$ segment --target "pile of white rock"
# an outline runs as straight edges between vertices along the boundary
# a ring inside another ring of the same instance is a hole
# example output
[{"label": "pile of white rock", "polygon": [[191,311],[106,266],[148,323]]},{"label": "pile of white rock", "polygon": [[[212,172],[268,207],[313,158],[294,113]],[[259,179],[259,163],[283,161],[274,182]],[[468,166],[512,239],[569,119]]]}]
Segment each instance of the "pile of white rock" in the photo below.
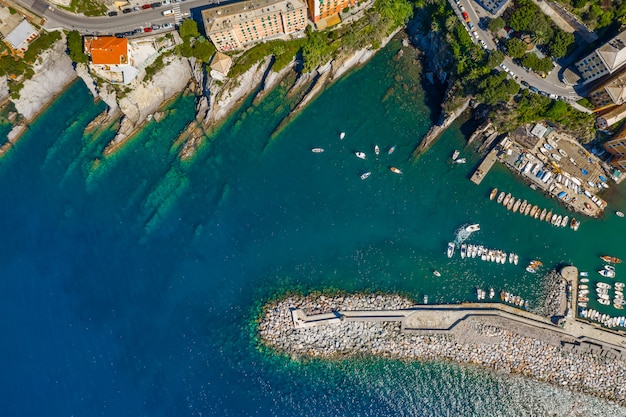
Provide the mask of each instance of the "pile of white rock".
[{"label": "pile of white rock", "polygon": [[470,339],[464,337],[465,332],[430,335],[420,335],[402,332],[400,322],[374,322],[345,320],[335,323],[295,329],[292,321],[291,309],[303,309],[308,314],[328,313],[334,310],[392,310],[408,308],[414,305],[411,301],[395,295],[355,295],[338,297],[318,296],[293,296],[267,306],[259,324],[260,338],[265,345],[294,358],[319,357],[332,358],[350,356],[378,356],[401,359],[426,360],[448,360],[463,364],[474,364],[501,371],[521,374],[541,380],[616,401],[626,406],[626,361],[570,352],[541,340],[517,334],[507,329],[477,321],[469,324],[474,332],[483,337]]}]

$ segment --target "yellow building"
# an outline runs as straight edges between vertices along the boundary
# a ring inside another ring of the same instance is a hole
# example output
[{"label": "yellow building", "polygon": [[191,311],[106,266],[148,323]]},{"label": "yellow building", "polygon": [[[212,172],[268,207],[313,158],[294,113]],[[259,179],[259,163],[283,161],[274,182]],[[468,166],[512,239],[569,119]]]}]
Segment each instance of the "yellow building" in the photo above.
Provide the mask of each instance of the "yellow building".
[{"label": "yellow building", "polygon": [[626,124],[619,132],[615,134],[614,138],[604,144],[605,150],[613,155],[613,156],[610,162],[611,165],[621,171],[626,171]]},{"label": "yellow building", "polygon": [[306,4],[301,0],[250,0],[205,9],[201,13],[206,33],[218,50],[224,52],[234,50],[243,49],[249,45],[268,39],[277,38],[302,30],[306,27]]},{"label": "yellow building", "polygon": [[307,0],[310,18],[315,24],[322,19],[336,15],[347,7],[355,6],[356,0]]}]

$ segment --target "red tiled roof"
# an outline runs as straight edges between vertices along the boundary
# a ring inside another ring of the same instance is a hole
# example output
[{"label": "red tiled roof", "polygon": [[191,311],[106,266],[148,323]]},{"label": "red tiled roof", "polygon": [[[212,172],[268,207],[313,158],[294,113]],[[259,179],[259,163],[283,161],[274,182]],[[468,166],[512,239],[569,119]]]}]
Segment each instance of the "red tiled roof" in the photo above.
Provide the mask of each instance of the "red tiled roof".
[{"label": "red tiled roof", "polygon": [[98,37],[91,39],[89,48],[88,49],[91,55],[92,61],[95,64],[106,64],[110,65],[119,64],[128,64],[128,47],[126,38],[108,37]]}]

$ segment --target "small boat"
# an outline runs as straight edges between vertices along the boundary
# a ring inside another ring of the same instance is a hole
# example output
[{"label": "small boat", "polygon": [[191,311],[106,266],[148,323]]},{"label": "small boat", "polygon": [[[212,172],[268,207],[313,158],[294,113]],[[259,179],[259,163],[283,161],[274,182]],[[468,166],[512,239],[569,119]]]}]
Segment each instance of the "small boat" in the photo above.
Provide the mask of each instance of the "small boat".
[{"label": "small boat", "polygon": [[533,268],[529,266],[527,268],[526,266],[526,271],[532,273],[536,273],[536,270]]},{"label": "small boat", "polygon": [[341,132],[339,138],[340,136],[341,141],[342,140],[344,139],[346,134],[344,133],[346,132]]},{"label": "small boat", "polygon": [[558,226],[559,226],[562,221],[562,215],[558,215],[555,220],[554,219],[553,225]]},{"label": "small boat", "polygon": [[616,211],[615,214],[620,217],[624,217],[624,213],[620,211]]},{"label": "small boat", "polygon": [[550,222],[553,216],[553,213],[551,209],[546,215],[545,220],[546,222]]},{"label": "small boat", "polygon": [[506,204],[507,210],[511,210],[514,205],[516,201],[516,198],[514,197],[512,197],[509,201],[507,205]]},{"label": "small boat", "polygon": [[577,287],[582,290],[588,289],[588,285],[586,284],[582,284]]},{"label": "small boat", "polygon": [[466,256],[467,249],[467,245],[464,243],[462,244],[461,245],[461,257],[463,260]]},{"label": "small boat", "polygon": [[598,300],[597,298],[597,302],[603,305],[609,305],[610,303],[611,302],[607,299],[603,299],[599,298]]},{"label": "small boat", "polygon": [[535,204],[531,209],[529,215],[531,216],[529,217],[534,217],[534,216],[536,213],[538,209],[538,208]]},{"label": "small boat", "polygon": [[542,211],[538,208],[536,212],[535,211],[535,215],[534,218],[537,219],[540,217],[541,212]]},{"label": "small boat", "polygon": [[366,154],[362,152],[357,151],[356,153],[355,151],[355,155],[359,158],[362,159],[366,159]]},{"label": "small boat", "polygon": [[468,225],[465,229],[465,231],[469,232],[473,232],[481,230],[479,224],[470,224],[472,225]]},{"label": "small boat", "polygon": [[624,309],[623,305],[622,305],[615,303],[614,302],[613,307],[620,310]]},{"label": "small boat", "polygon": [[441,277],[441,273],[439,271],[435,270],[434,269],[433,273],[435,276],[440,277]]},{"label": "small boat", "polygon": [[428,304],[428,295],[424,295],[423,298],[423,302],[424,304]]},{"label": "small boat", "polygon": [[325,150],[322,148],[313,148],[310,150],[314,153],[323,153]]},{"label": "small boat", "polygon": [[579,282],[584,283],[589,283],[589,279],[587,278],[583,278],[579,280],[581,281]]},{"label": "small boat", "polygon": [[503,203],[502,201],[503,206],[507,206],[512,196],[511,193],[508,193],[504,198]]},{"label": "small boat", "polygon": [[455,247],[455,243],[451,242],[448,243],[447,254],[448,258],[452,258],[454,253]]},{"label": "small boat", "polygon": [[504,198],[505,198],[505,192],[503,191],[498,195],[497,202],[498,204],[502,203]]},{"label": "small boat", "polygon": [[457,159],[453,162],[460,164],[466,163],[466,158],[460,158],[458,159]]},{"label": "small boat", "polygon": [[514,264],[517,265],[518,265],[519,260],[519,256],[520,255],[516,254],[514,256]]},{"label": "small boat", "polygon": [[521,199],[518,199],[513,206],[512,210],[515,214],[519,208],[521,204]]},{"label": "small boat", "polygon": [[368,178],[371,174],[371,172],[366,172],[364,173],[360,176],[362,180],[364,180]]},{"label": "small boat", "polygon": [[508,260],[511,265],[514,261],[514,253],[512,252],[510,253],[509,254]]},{"label": "small boat", "polygon": [[489,298],[492,299],[495,295],[495,291],[493,287],[492,286],[489,290]]},{"label": "small boat", "polygon": [[601,282],[597,282],[599,283],[596,283],[597,288],[607,289],[607,290],[611,288],[611,285],[607,283]]},{"label": "small boat", "polygon": [[562,220],[560,224],[561,227],[565,227],[568,224],[569,220],[569,216],[566,215]]},{"label": "small boat", "polygon": [[618,258],[606,255],[604,255],[599,258],[606,262],[611,263],[617,264],[622,263],[622,262],[623,261]]},{"label": "small boat", "polygon": [[496,196],[498,189],[496,188],[494,188],[491,192],[489,197],[491,201],[492,200],[496,197]]},{"label": "small boat", "polygon": [[544,208],[540,214],[540,219],[542,222],[545,218],[547,213],[547,209]]},{"label": "small boat", "polygon": [[395,145],[393,146],[388,150],[388,154],[392,154],[395,151],[396,147]]},{"label": "small boat", "polygon": [[460,151],[459,150],[455,150],[452,155],[452,160],[455,161],[459,156],[460,155]]},{"label": "small boat", "polygon": [[402,171],[399,169],[395,167],[390,167],[390,170],[394,173],[398,174],[402,174]]},{"label": "small boat", "polygon": [[604,269],[615,272],[615,267],[611,265],[606,265],[605,264]]},{"label": "small boat", "polygon": [[524,211],[524,215],[529,215],[530,211],[531,211],[533,206],[529,203],[528,203],[525,210]]},{"label": "small boat", "polygon": [[596,271],[601,275],[605,277],[612,278],[616,277],[615,276],[615,273],[616,272],[605,269],[603,269]]},{"label": "small boat", "polygon": [[378,145],[375,145],[374,148],[375,155],[377,155],[377,157],[380,153],[380,149]]},{"label": "small boat", "polygon": [[523,214],[528,204],[526,199],[521,204],[519,208],[519,212],[522,214]]}]

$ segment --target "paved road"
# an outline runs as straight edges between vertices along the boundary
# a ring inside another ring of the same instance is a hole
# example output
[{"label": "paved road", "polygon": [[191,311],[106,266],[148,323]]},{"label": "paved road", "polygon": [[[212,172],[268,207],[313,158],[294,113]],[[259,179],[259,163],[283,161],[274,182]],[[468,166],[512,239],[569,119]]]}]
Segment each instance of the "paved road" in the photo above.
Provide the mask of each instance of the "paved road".
[{"label": "paved road", "polygon": [[[509,57],[505,57],[504,62],[509,71],[509,74],[513,73],[519,82],[525,81],[536,88],[549,94],[553,94],[569,100],[575,101],[581,98],[572,87],[564,84],[560,81],[558,75],[562,68],[555,62],[555,67],[547,77],[543,78],[532,72],[528,72],[521,66],[517,64]],[[461,11],[461,5],[471,21],[478,36],[478,41],[483,41],[486,45],[486,49],[491,50],[496,50],[496,44],[489,30],[481,28],[479,24],[482,20],[487,23],[492,16],[471,0],[459,0],[458,6],[454,0],[448,0],[462,23],[469,29],[462,16]],[[477,39],[469,32],[473,40]]]},{"label": "paved road", "polygon": [[[179,23],[186,13],[190,13],[191,9],[201,8],[220,1],[213,0],[189,0],[168,5],[153,9],[140,10],[125,14],[120,11],[118,16],[112,17],[107,16],[89,17],[73,14],[53,6],[49,7],[48,3],[43,0],[11,0],[19,5],[36,13],[46,20],[44,27],[48,30],[61,29],[76,30],[83,34],[111,34],[133,30],[142,27],[149,27],[153,24]],[[176,12],[175,16],[163,17],[162,12],[171,9]]]}]

